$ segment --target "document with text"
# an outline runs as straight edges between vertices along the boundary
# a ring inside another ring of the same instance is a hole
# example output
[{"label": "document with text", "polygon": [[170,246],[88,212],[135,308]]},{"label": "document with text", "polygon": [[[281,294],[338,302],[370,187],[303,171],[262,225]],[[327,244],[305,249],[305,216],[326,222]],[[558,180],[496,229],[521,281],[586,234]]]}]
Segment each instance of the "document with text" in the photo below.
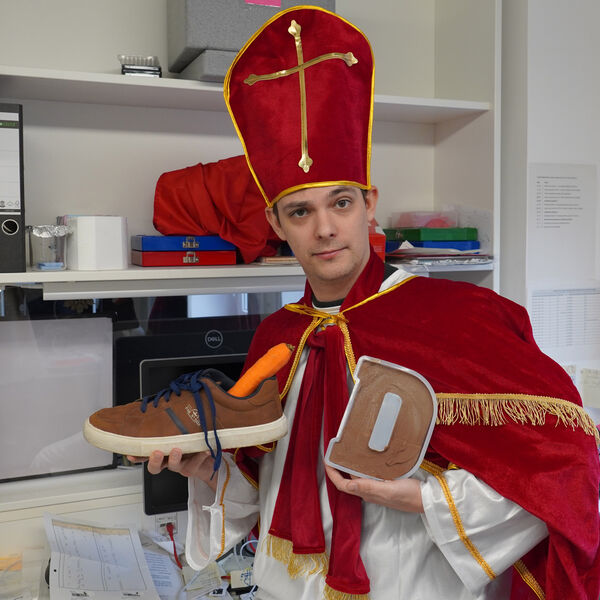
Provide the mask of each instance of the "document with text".
[{"label": "document with text", "polygon": [[45,519],[45,528],[51,551],[50,576],[50,600],[85,600],[91,598],[95,600],[159,600],[144,554],[137,530],[126,526],[104,527],[89,523],[68,519],[46,514]]}]

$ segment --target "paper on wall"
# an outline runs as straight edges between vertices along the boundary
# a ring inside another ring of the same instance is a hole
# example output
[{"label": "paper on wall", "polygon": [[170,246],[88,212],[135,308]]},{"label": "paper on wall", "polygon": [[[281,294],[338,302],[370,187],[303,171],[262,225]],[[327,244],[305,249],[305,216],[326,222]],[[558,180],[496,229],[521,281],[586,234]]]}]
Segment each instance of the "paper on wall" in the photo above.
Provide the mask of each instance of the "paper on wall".
[{"label": "paper on wall", "polygon": [[592,279],[598,276],[598,264],[597,182],[596,165],[544,164],[530,164],[528,172],[527,216],[527,281],[557,281],[585,279]]}]

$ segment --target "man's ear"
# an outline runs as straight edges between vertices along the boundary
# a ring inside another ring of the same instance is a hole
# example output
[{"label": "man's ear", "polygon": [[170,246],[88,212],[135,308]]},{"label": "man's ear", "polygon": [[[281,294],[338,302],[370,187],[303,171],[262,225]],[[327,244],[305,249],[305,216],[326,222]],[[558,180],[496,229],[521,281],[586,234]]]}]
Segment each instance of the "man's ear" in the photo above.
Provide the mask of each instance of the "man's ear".
[{"label": "man's ear", "polygon": [[375,217],[376,207],[379,195],[377,186],[372,186],[367,192],[365,197],[365,201],[367,213],[367,217],[370,222]]},{"label": "man's ear", "polygon": [[265,206],[265,215],[274,232],[278,235],[279,239],[283,240],[285,243],[286,238],[281,227],[281,223],[279,221],[279,217],[275,211],[274,211],[272,206]]},{"label": "man's ear", "polygon": [[269,223],[275,232],[282,241],[286,241],[286,237],[281,227],[279,219],[277,215],[272,207],[265,207],[265,215]]}]

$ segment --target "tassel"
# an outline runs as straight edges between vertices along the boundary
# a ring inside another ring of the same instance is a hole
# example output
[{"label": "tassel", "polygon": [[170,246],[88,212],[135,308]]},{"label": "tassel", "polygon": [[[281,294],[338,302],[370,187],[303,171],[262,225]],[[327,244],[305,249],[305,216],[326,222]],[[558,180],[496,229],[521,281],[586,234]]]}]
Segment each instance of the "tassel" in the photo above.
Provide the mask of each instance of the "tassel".
[{"label": "tassel", "polygon": [[266,550],[267,554],[287,566],[288,573],[293,580],[301,575],[312,575],[318,573],[325,575],[328,569],[328,558],[326,553],[310,554],[294,554],[292,542],[269,534],[265,537]]},{"label": "tassel", "polygon": [[503,425],[510,421],[523,424],[541,425],[545,424],[546,415],[552,415],[556,417],[559,424],[573,428],[581,428],[586,434],[595,436],[596,444],[600,444],[600,435],[593,421],[583,408],[570,402],[557,398],[541,397],[528,395],[508,394],[451,394],[442,393],[437,394],[438,402],[438,411],[437,424],[450,425],[457,423],[471,425],[483,425],[496,426]]},{"label": "tassel", "polygon": [[323,596],[324,600],[369,600],[369,594],[350,594],[336,590],[325,584],[324,592]]}]

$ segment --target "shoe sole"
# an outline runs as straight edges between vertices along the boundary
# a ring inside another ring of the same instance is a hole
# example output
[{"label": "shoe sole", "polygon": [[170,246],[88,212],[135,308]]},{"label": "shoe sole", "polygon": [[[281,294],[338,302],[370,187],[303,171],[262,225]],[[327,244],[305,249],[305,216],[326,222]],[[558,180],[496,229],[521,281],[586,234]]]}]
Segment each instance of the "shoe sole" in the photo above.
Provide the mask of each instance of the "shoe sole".
[{"label": "shoe sole", "polygon": [[[89,443],[101,449],[118,454],[145,457],[149,456],[154,451],[161,451],[167,456],[173,448],[178,448],[185,454],[199,452],[208,450],[204,433],[187,434],[174,436],[150,437],[144,438],[125,436],[104,431],[93,426],[88,419],[85,423],[83,430],[84,436]],[[242,447],[249,447],[274,442],[287,434],[288,428],[286,416],[282,415],[278,420],[266,424],[248,427],[217,430],[219,439],[222,449],[230,449]],[[214,450],[215,433],[211,430],[208,434],[208,439]]]}]

